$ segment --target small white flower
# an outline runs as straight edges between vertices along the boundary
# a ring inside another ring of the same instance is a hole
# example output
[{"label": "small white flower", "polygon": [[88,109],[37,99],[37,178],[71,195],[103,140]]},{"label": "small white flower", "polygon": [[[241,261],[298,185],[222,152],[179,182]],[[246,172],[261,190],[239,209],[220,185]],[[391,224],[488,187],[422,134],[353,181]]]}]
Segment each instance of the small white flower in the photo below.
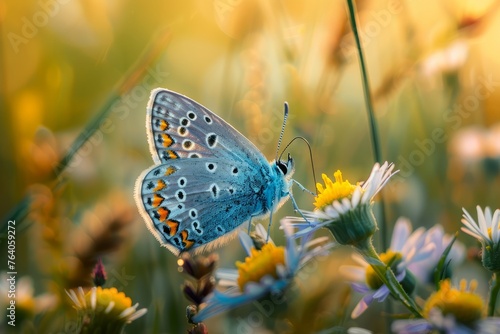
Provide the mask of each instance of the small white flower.
[{"label": "small white flower", "polygon": [[[16,287],[16,294],[15,298],[16,304],[16,308],[23,311],[25,314],[29,314],[33,316],[39,313],[55,308],[58,302],[58,298],[52,293],[46,293],[35,296],[34,295],[35,290],[33,286],[33,279],[29,276],[13,276],[6,274],[8,273],[4,271],[0,273],[0,308],[5,309],[10,303],[12,299],[9,296],[9,290],[12,289],[10,285],[15,283]],[[4,322],[3,316],[0,320],[0,325]]]},{"label": "small white flower", "polygon": [[[365,215],[370,216],[371,212],[370,206],[374,198],[397,171],[393,172],[394,168],[394,164],[386,162],[383,164],[376,163],[366,181],[353,185],[342,179],[342,174],[339,170],[334,174],[335,178],[335,183],[325,175],[322,176],[326,186],[318,185],[319,193],[315,201],[316,210],[312,211],[301,210],[303,217],[287,217],[283,220],[290,222],[296,226],[300,226],[302,230],[296,234],[296,237],[327,226],[340,220],[351,213],[355,211],[364,209]],[[375,230],[376,226],[369,217],[360,223],[347,218],[343,228],[352,230],[347,233],[351,235],[357,233],[357,227],[359,227],[359,233],[371,233],[364,230]],[[340,243],[344,244],[339,238],[339,234],[335,236]],[[364,224],[369,224],[366,226],[356,226],[357,223]],[[369,226],[371,222],[373,226]]]},{"label": "small white flower", "polygon": [[479,333],[472,329],[456,322],[454,317],[450,314],[445,316],[439,309],[435,308],[430,310],[428,319],[419,319],[397,320],[392,324],[391,328],[394,333],[401,334],[424,334],[431,333],[434,331],[447,334],[470,334]]},{"label": "small white flower", "polygon": [[[382,165],[376,163],[373,168],[368,179],[364,182],[355,186],[354,191],[348,196],[336,199],[332,198],[333,200],[331,204],[327,205],[323,208],[310,213],[311,218],[317,218],[330,221],[338,218],[342,215],[360,205],[371,203],[374,197],[385,185],[388,181],[396,172],[392,172],[394,168],[394,164],[386,162]],[[330,188],[327,184],[325,192]],[[320,197],[321,193],[317,196]]]},{"label": "small white flower", "polygon": [[483,212],[480,206],[477,206],[478,223],[477,223],[465,209],[463,209],[464,214],[462,222],[466,227],[462,227],[462,231],[472,236],[482,243],[485,246],[491,246],[498,245],[500,238],[500,211],[498,208],[492,215],[491,209],[487,206]]},{"label": "small white flower", "polygon": [[[435,247],[434,251],[429,255],[425,261],[416,262],[408,266],[408,268],[420,282],[430,282],[432,279],[432,275],[445,250],[453,239],[452,235],[445,234],[442,225],[435,225],[426,232],[427,243],[433,244]],[[448,254],[446,262],[449,264],[449,269],[452,269],[463,261],[465,257],[465,247],[463,244],[456,240]]]},{"label": "small white flower", "polygon": [[433,53],[426,58],[420,65],[422,73],[426,76],[430,76],[443,73],[448,73],[456,70],[463,66],[467,59],[469,51],[467,43],[461,40],[458,40],[448,46]]},{"label": "small white flower", "polygon": [[138,310],[138,302],[134,305],[131,304],[131,299],[122,292],[118,292],[116,288],[111,288],[93,287],[86,293],[81,286],[75,290],[66,290],[66,293],[73,303],[74,308],[80,311],[96,313],[99,318],[109,324],[111,324],[115,322],[119,324],[127,324],[133,321],[147,313],[147,309],[145,308]]},{"label": "small white flower", "polygon": [[482,243],[482,263],[485,268],[492,272],[496,273],[500,271],[500,230],[499,232],[500,224],[500,211],[498,208],[493,214],[488,206],[484,211],[478,206],[477,207],[478,222],[477,223],[465,209],[463,209],[464,213],[462,223],[466,226],[462,227],[462,231],[472,236]]},{"label": "small white flower", "polygon": [[[410,222],[404,218],[400,218],[396,223],[394,229],[389,250],[384,254],[380,254],[383,259],[387,254],[388,260],[395,261],[390,265],[398,281],[401,282],[406,278],[409,285],[412,285],[407,269],[414,264],[426,260],[436,247],[426,237],[424,228],[420,228],[412,232],[412,227]],[[369,286],[378,280],[367,277],[367,271],[370,265],[359,255],[354,253],[353,258],[360,266],[342,266],[341,271],[351,282],[352,288],[357,292],[364,294],[364,296],[356,306],[351,315],[352,318],[357,318],[363,313],[374,300],[382,302],[391,294],[388,288],[384,283],[379,286]],[[371,283],[366,282],[369,278]],[[413,282],[412,291],[415,286]]]}]

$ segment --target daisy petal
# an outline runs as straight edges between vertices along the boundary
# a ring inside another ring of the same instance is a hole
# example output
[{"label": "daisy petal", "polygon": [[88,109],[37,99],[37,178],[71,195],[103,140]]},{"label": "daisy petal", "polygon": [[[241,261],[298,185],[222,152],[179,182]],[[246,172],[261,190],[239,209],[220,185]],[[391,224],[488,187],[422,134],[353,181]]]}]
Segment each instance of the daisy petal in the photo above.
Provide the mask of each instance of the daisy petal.
[{"label": "daisy petal", "polygon": [[366,295],[368,296],[364,296],[356,306],[352,312],[351,314],[351,318],[355,319],[361,315],[368,307],[372,302],[373,301],[373,297],[370,295]]},{"label": "daisy petal", "polygon": [[242,231],[240,231],[239,234],[240,243],[241,243],[243,247],[247,254],[248,255],[250,255],[251,254],[251,250],[254,246],[253,242],[249,235],[246,233]]},{"label": "daisy petal", "polygon": [[408,219],[402,217],[397,220],[395,224],[391,241],[390,249],[394,251],[398,251],[402,250],[410,234],[412,229],[411,224]]},{"label": "daisy petal", "polygon": [[496,209],[493,215],[492,220],[491,231],[492,229],[492,240],[496,245],[500,240],[500,210],[498,209]]},{"label": "daisy petal", "polygon": [[[478,224],[483,235],[487,235],[488,233],[488,227],[485,216],[479,205],[475,208],[477,209],[478,220]],[[489,209],[488,207],[487,209]]]}]

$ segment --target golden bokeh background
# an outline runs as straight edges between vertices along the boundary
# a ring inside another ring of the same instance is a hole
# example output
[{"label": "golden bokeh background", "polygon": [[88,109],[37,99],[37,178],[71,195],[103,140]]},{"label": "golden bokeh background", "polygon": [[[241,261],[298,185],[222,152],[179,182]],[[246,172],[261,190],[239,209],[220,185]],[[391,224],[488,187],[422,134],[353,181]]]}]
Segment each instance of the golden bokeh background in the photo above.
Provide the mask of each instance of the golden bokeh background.
[{"label": "golden bokeh background", "polygon": [[[17,231],[17,270],[20,276],[29,276],[33,281],[34,295],[53,295],[52,308],[36,309],[23,326],[28,333],[38,327],[41,332],[71,332],[71,307],[65,307],[64,289],[85,284],[89,269],[101,256],[113,284],[150,312],[129,326],[129,332],[184,333],[186,303],[179,288],[184,276],[177,272],[176,258],[157,243],[142,223],[133,201],[133,185],[140,172],[153,164],[148,150],[144,122],[150,90],[161,86],[185,94],[217,113],[250,139],[270,160],[274,158],[283,115],[283,102],[287,100],[291,108],[283,143],[301,135],[312,145],[316,173],[332,174],[339,168],[350,182],[365,179],[374,163],[358,58],[344,1],[308,1],[218,0],[165,1],[89,0],[0,1],[0,27],[2,38],[0,53],[0,176],[2,191],[0,209],[5,225],[11,211],[29,194],[33,198],[26,224]],[[383,160],[392,161],[400,171],[384,192],[387,228],[380,232],[390,236],[394,222],[400,216],[410,217],[415,227],[442,224],[449,234],[459,230],[462,206],[472,211],[476,205],[498,207],[500,167],[500,58],[498,1],[357,1],[359,25],[370,81]],[[343,290],[328,282],[342,282],[336,270],[342,250],[333,252],[327,266],[320,265],[318,273],[304,278],[304,285],[311,287],[293,307],[305,320],[312,309],[321,320],[314,321],[315,331],[337,325],[334,320]],[[55,183],[52,171],[78,135],[116,93],[107,119],[100,121],[94,134],[83,146]],[[314,188],[307,146],[296,143],[288,149],[296,161],[296,179],[310,189]],[[206,322],[213,333],[238,331],[240,311]],[[237,240],[220,250],[221,266],[230,266],[243,256]],[[369,322],[369,313],[355,322],[345,317],[343,325],[378,329],[382,324]],[[293,211],[289,203],[278,213],[271,235],[279,242],[282,238],[276,220]],[[311,209],[311,197],[295,189],[300,206]],[[272,319],[265,319],[270,332],[282,330]],[[319,312],[312,299],[329,296]],[[5,267],[6,254],[2,245],[0,269]],[[460,234],[461,241],[473,247],[476,243]]]}]

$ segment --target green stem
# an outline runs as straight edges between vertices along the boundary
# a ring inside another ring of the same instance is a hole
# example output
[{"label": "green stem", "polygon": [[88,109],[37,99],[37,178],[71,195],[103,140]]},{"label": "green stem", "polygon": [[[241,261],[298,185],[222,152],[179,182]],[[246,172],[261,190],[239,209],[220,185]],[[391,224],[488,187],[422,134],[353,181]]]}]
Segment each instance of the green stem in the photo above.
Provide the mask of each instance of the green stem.
[{"label": "green stem", "polygon": [[101,109],[94,117],[85,127],[83,131],[78,135],[54,169],[54,178],[58,178],[61,174],[66,168],[80,149],[95,133],[99,126],[108,116],[112,109],[111,107],[121,96],[114,92],[112,94],[104,104]]},{"label": "green stem", "polygon": [[380,148],[378,137],[379,139],[378,133],[372,101],[370,92],[370,88],[367,69],[366,68],[364,56],[361,44],[357,27],[357,21],[355,4],[353,0],[347,0],[347,2],[349,9],[350,22],[357,48],[359,56],[359,60],[362,77],[363,88],[365,100],[366,108],[368,112],[371,133],[372,139],[372,144],[374,156],[376,162],[382,163]]},{"label": "green stem", "polygon": [[500,291],[500,281],[498,277],[498,273],[493,273],[492,278],[490,293],[490,296],[488,306],[488,316],[494,316],[496,303],[497,302],[497,298]]},{"label": "green stem", "polygon": [[[361,69],[363,89],[370,128],[371,139],[375,163],[376,162],[383,163],[379,140],[378,130],[375,118],[375,114],[374,112],[368,75],[358,30],[358,25],[354,0],[347,0],[351,28],[354,36],[359,57],[359,64]],[[383,200],[381,198],[381,211],[380,215],[381,217],[379,226],[381,231],[381,241],[382,249],[387,249],[386,220]]]},{"label": "green stem", "polygon": [[381,260],[370,239],[367,240],[363,247],[357,248],[359,252],[363,255],[365,259],[372,267],[377,275],[388,288],[393,296],[402,302],[412,313],[415,317],[422,318],[418,305],[415,302],[405,291],[396,278],[392,270]]}]

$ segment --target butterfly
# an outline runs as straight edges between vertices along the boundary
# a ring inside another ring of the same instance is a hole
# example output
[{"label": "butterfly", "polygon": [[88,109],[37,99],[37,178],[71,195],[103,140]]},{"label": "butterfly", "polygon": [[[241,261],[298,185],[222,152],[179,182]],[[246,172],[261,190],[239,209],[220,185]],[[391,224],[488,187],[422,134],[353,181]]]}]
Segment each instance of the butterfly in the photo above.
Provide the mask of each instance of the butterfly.
[{"label": "butterfly", "polygon": [[199,252],[212,249],[224,243],[236,235],[238,227],[250,224],[252,219],[272,215],[291,195],[291,177],[294,171],[293,160],[289,155],[287,161],[276,160],[269,162],[254,144],[221,118],[203,106],[191,99],[173,91],[159,88],[153,90],[147,107],[146,126],[150,150],[155,164],[140,175],[136,182],[135,197],[138,208],[148,228],[160,243],[176,255],[189,250]]}]

